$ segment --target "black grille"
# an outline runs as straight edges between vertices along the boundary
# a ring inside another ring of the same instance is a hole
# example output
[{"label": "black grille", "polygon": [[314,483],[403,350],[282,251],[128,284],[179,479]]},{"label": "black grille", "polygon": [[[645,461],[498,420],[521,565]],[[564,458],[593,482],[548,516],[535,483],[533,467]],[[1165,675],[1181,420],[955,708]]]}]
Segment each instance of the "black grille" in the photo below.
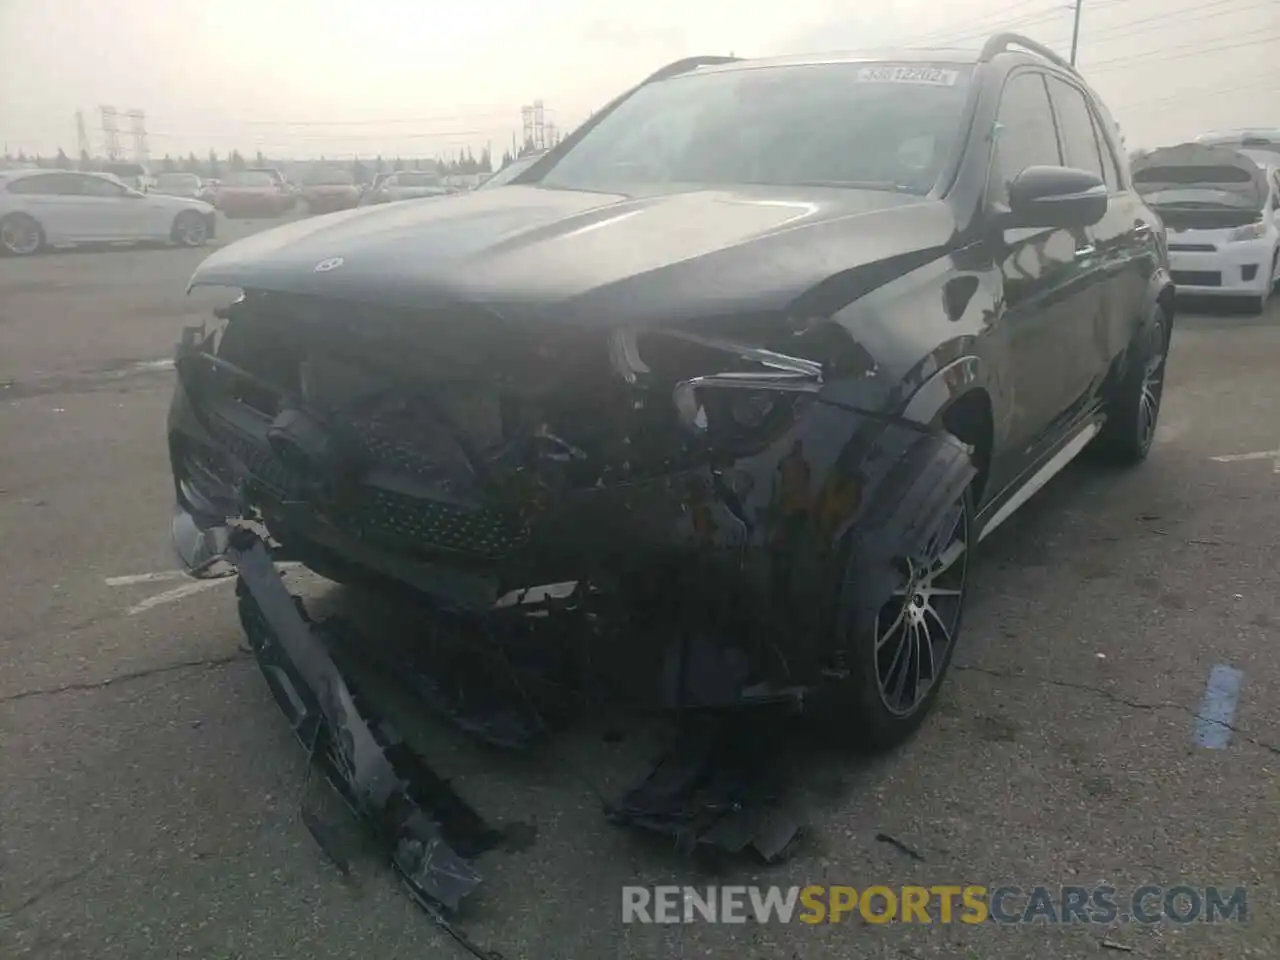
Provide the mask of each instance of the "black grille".
[{"label": "black grille", "polygon": [[1215,245],[1202,243],[1171,243],[1167,246],[1170,251],[1185,252],[1215,252],[1217,249]]},{"label": "black grille", "polygon": [[349,510],[335,518],[343,526],[349,526],[357,536],[391,537],[415,544],[428,545],[432,548],[490,559],[500,557],[519,547],[526,539],[528,531],[524,524],[495,509],[470,510],[441,502],[422,500],[386,490],[373,489]]},{"label": "black grille", "polygon": [[1172,278],[1175,285],[1206,287],[1220,287],[1222,283],[1220,271],[1172,271]]},{"label": "black grille", "polygon": [[[516,515],[493,508],[477,509],[416,497],[364,484],[325,508],[325,515],[340,529],[357,538],[380,541],[401,549],[448,552],[476,559],[496,559],[513,552],[528,539],[528,525]],[[252,485],[270,499],[280,502],[306,500],[309,484],[274,456],[267,444],[257,442],[234,428],[214,422],[218,441],[229,452],[235,455],[252,474]],[[379,454],[379,464],[421,475],[431,466],[428,460],[407,447],[371,433],[364,436],[366,451]]]}]

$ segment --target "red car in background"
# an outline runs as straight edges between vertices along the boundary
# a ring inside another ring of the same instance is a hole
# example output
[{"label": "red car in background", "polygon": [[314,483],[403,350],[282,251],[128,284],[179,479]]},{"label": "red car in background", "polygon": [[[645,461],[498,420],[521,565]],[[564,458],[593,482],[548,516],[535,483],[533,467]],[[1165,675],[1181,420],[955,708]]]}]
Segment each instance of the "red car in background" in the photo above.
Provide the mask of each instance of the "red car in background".
[{"label": "red car in background", "polygon": [[290,192],[267,172],[256,170],[244,170],[229,172],[218,185],[213,201],[215,207],[229,217],[278,217],[292,207],[294,200]]},{"label": "red car in background", "polygon": [[301,194],[310,214],[318,214],[353,208],[360,204],[361,192],[350,172],[336,167],[316,167],[309,171],[303,179]]}]

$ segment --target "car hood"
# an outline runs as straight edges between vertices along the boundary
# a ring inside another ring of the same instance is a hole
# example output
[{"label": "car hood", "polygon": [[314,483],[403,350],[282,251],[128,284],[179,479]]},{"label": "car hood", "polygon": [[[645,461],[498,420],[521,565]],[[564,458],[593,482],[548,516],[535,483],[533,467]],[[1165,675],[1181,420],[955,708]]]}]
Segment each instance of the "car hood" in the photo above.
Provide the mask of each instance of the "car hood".
[{"label": "car hood", "polygon": [[[518,185],[498,190],[424,199],[413,204],[366,207],[288,224],[229,245],[202,262],[190,286],[219,285],[422,309],[461,304],[484,304],[509,317],[551,318],[595,324],[677,321],[701,316],[783,309],[818,284],[880,261],[905,257],[915,266],[941,255],[955,236],[956,223],[948,207],[938,201],[889,191],[824,188],[761,188],[691,191],[655,196],[631,196]],[[826,283],[822,289],[841,288],[851,300],[850,285]]]},{"label": "car hood", "polygon": [[145,196],[145,202],[154,207],[172,209],[176,211],[189,209],[208,214],[214,213],[214,208],[206,202],[195,198],[148,192]]}]

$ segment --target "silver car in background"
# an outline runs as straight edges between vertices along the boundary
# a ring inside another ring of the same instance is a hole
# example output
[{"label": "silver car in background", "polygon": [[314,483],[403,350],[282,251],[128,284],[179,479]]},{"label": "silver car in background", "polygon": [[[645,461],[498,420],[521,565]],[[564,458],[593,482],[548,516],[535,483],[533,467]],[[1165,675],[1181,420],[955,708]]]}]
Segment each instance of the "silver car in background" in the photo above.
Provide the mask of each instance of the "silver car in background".
[{"label": "silver car in background", "polygon": [[366,202],[375,204],[430,197],[443,196],[451,192],[442,177],[437,173],[430,171],[400,171],[389,175],[370,191]]},{"label": "silver car in background", "polygon": [[205,185],[199,176],[189,173],[164,173],[157,177],[151,192],[171,196],[192,199],[202,199],[201,195]]},{"label": "silver car in background", "polygon": [[0,253],[17,256],[33,254],[44,247],[96,242],[145,241],[169,241],[194,248],[205,244],[215,233],[215,211],[210,205],[194,199],[139,192],[108,174],[37,169],[0,172]]}]

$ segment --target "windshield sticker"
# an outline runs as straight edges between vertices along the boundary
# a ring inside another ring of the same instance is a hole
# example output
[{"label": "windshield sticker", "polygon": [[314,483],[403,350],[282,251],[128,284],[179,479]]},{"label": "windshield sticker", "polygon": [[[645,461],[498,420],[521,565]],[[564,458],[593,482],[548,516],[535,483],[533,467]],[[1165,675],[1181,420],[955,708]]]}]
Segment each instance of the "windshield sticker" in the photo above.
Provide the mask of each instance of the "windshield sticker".
[{"label": "windshield sticker", "polygon": [[920,84],[938,86],[955,86],[959,78],[959,71],[925,65],[879,65],[864,67],[859,70],[858,77],[860,82]]}]

